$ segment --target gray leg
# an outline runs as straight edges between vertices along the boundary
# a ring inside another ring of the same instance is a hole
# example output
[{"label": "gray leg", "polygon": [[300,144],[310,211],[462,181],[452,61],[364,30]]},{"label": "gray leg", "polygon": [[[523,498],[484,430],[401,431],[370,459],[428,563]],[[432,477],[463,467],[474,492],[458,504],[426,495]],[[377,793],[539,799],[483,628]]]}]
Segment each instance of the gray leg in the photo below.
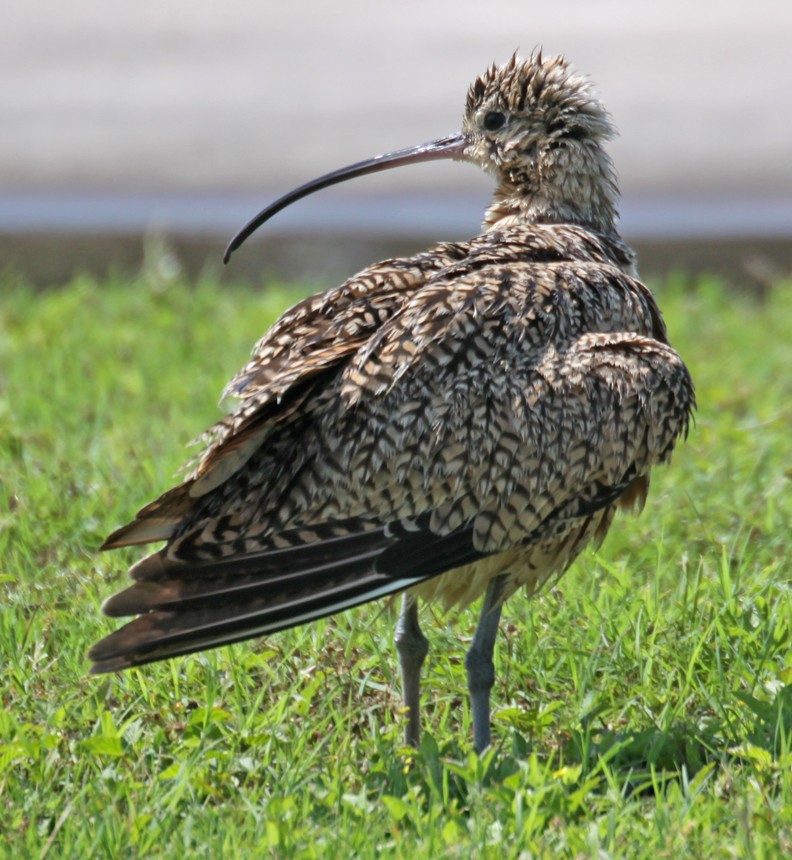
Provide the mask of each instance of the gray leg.
[{"label": "gray leg", "polygon": [[402,606],[394,638],[399,657],[402,679],[403,703],[408,712],[408,719],[405,729],[405,744],[417,748],[420,740],[420,675],[422,666],[428,652],[429,643],[419,627],[417,599],[405,593],[403,597]]},{"label": "gray leg", "polygon": [[490,745],[490,693],[495,677],[493,661],[493,653],[501,611],[500,599],[506,580],[505,574],[491,580],[487,589],[478,625],[465,659],[471,704],[475,750],[480,754]]}]

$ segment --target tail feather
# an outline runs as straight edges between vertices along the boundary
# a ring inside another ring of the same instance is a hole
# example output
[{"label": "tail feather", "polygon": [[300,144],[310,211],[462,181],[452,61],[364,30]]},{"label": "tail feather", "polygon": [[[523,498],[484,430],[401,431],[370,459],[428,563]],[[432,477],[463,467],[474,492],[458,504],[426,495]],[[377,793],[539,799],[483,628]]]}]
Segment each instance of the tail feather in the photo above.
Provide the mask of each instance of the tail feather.
[{"label": "tail feather", "polygon": [[135,583],[106,601],[102,611],[113,617],[135,615],[139,616],[95,645],[90,652],[94,674],[118,670],[290,628],[405,589],[450,569],[487,555],[473,548],[471,526],[443,536],[429,532],[424,518],[378,526],[362,520],[331,523],[277,535],[278,545],[235,554],[227,545],[228,557],[210,558],[202,556],[199,536],[188,535],[138,563],[131,572]]},{"label": "tail feather", "polygon": [[[360,520],[333,524],[332,530],[315,528],[282,532],[269,543],[265,543],[257,550],[235,549],[233,544],[226,545],[227,554],[207,555],[207,545],[200,530],[184,534],[159,552],[146,557],[132,567],[130,574],[135,581],[163,581],[179,571],[190,570],[189,576],[213,575],[230,568],[237,574],[248,572],[276,572],[284,569],[299,570],[306,567],[344,558],[354,558],[357,554],[379,547],[386,547],[393,539],[390,527],[361,524]],[[219,549],[221,544],[210,544],[208,549]]]},{"label": "tail feather", "polygon": [[324,581],[321,590],[311,589],[300,593],[288,592],[281,600],[273,599],[265,587],[255,597],[247,593],[243,599],[225,600],[214,606],[207,604],[197,609],[157,610],[147,612],[94,645],[89,654],[94,663],[91,673],[111,672],[250,638],[300,625],[404,589],[421,581],[421,577],[395,578],[373,571],[363,576],[345,570],[342,575]]},{"label": "tail feather", "polygon": [[123,617],[154,610],[182,609],[195,608],[219,602],[240,602],[248,596],[253,598],[265,587],[275,600],[280,590],[287,592],[309,588],[323,589],[332,576],[342,572],[346,574],[364,574],[383,550],[380,546],[354,556],[292,570],[274,569],[258,560],[245,557],[222,565],[190,568],[190,577],[176,576],[156,582],[146,580],[137,583],[109,598],[102,607],[104,614],[113,617]]}]

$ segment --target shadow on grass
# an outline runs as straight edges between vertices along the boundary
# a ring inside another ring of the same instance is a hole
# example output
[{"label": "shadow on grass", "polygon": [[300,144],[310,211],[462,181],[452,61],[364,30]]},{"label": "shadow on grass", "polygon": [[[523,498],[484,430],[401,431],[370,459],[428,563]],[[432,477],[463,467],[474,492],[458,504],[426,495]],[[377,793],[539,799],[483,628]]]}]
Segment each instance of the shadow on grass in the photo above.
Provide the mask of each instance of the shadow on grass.
[{"label": "shadow on grass", "polygon": [[655,727],[619,732],[603,731],[587,724],[572,732],[563,747],[549,753],[514,730],[510,750],[504,745],[479,757],[454,740],[440,746],[431,734],[425,735],[418,751],[402,750],[400,754],[382,760],[372,769],[379,772],[382,794],[400,797],[415,792],[460,809],[470,806],[471,795],[484,790],[513,793],[521,789],[542,794],[551,811],[565,816],[584,811],[586,803],[615,787],[623,797],[639,798],[661,794],[671,783],[683,783],[686,792],[700,774],[699,782],[719,766],[748,767],[772,770],[792,764],[792,686],[781,689],[771,702],[763,702],[745,693],[734,694],[748,709],[747,730],[739,737],[729,733],[725,724],[714,722],[704,728],[681,720],[664,729]]}]

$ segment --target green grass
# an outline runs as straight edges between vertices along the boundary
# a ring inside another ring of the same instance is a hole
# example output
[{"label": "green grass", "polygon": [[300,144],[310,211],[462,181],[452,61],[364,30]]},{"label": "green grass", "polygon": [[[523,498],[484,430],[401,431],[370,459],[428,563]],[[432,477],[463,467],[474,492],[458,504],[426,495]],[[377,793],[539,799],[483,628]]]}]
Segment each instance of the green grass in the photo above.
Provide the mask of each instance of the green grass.
[{"label": "green grass", "polygon": [[392,636],[394,608],[377,604],[299,630],[110,677],[88,677],[85,651],[113,625],[99,614],[100,601],[121,586],[136,552],[96,553],[102,537],[166,487],[189,454],[182,445],[217,417],[216,398],[257,338],[295,294],[271,286],[257,291],[143,278],[99,283],[79,278],[66,289],[36,294],[8,277],[0,286],[0,834],[0,855],[19,857],[668,857],[781,857],[792,852],[792,603],[790,592],[792,513],[792,289],[781,284],[760,303],[708,283],[666,285],[658,294],[675,344],[692,369],[700,406],[696,425],[669,468],[656,471],[647,508],[639,519],[620,517],[599,554],[586,554],[554,589],[531,601],[516,595],[505,608],[498,651],[494,723],[496,749],[481,760],[471,754],[463,656],[477,616],[423,617],[432,645],[425,678],[425,738],[417,755],[403,749]]}]

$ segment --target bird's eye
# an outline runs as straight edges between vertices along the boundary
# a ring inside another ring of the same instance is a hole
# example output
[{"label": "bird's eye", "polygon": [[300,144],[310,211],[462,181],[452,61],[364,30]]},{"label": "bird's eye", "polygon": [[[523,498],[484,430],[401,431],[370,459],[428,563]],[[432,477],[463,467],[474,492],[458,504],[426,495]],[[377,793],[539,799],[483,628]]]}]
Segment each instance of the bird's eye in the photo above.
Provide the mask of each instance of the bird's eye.
[{"label": "bird's eye", "polygon": [[482,124],[484,129],[488,131],[496,131],[502,128],[506,122],[506,117],[502,112],[496,111],[490,111],[484,116]]}]

